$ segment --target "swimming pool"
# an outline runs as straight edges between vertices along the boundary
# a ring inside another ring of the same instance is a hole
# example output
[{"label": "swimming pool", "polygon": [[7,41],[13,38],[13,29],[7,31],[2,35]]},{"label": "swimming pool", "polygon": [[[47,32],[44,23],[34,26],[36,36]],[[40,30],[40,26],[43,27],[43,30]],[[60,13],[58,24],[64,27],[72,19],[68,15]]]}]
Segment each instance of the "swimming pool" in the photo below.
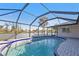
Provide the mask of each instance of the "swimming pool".
[{"label": "swimming pool", "polygon": [[27,44],[21,45],[15,48],[10,48],[7,54],[9,56],[54,56],[54,51],[55,53],[56,49],[61,42],[63,42],[63,40],[59,38],[54,38],[52,39],[46,39],[37,41]]}]

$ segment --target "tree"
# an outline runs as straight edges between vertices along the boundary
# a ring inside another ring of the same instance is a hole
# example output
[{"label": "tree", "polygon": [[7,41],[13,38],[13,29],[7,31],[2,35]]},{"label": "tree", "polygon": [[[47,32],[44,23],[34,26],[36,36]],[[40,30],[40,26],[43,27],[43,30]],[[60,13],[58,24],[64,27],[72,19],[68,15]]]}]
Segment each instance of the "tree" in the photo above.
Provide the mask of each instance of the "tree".
[{"label": "tree", "polygon": [[17,27],[17,29],[14,23],[11,27],[11,33],[12,31],[15,32],[19,33],[24,32],[24,31],[19,24]]},{"label": "tree", "polygon": [[5,31],[8,32],[8,30],[9,24],[5,23]]},{"label": "tree", "polygon": [[39,26],[41,23],[41,28],[42,26],[44,33],[45,31],[45,27],[47,26],[48,22],[47,23],[48,18],[46,16],[42,16],[41,18],[40,16],[39,22]]},{"label": "tree", "polygon": [[0,33],[3,33],[4,31],[3,27],[4,26],[0,25]]},{"label": "tree", "polygon": [[4,26],[0,25],[0,29],[4,28],[2,27]]},{"label": "tree", "polygon": [[13,30],[14,32],[16,28],[14,24],[11,26],[11,33]]}]

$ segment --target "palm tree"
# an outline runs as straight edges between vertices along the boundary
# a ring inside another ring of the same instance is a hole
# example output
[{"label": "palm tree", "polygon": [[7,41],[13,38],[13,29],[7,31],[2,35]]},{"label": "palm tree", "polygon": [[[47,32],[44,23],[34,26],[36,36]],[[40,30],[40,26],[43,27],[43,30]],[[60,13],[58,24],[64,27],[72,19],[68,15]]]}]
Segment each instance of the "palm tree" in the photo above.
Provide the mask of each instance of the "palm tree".
[{"label": "palm tree", "polygon": [[39,22],[39,26],[41,24],[42,29],[43,27],[43,32],[45,35],[45,27],[47,26],[48,22],[47,23],[48,18],[45,16],[41,17],[40,16]]}]

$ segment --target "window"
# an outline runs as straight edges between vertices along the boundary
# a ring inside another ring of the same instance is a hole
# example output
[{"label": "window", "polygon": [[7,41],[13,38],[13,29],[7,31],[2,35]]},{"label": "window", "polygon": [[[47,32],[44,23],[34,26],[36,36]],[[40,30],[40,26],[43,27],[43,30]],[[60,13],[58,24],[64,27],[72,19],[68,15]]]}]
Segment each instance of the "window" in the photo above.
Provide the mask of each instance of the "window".
[{"label": "window", "polygon": [[70,32],[70,28],[62,28],[62,32],[66,32],[69,33]]}]

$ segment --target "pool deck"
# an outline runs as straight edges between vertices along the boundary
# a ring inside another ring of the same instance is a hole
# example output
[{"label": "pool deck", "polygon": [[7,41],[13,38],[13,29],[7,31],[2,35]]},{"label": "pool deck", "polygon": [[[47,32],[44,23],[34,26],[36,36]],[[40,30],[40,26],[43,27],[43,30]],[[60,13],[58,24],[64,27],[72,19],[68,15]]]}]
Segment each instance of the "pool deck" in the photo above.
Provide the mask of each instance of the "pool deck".
[{"label": "pool deck", "polygon": [[57,54],[60,56],[79,56],[79,39],[77,38],[78,39],[72,38],[67,38],[67,40],[60,44],[60,45],[57,50]]}]

